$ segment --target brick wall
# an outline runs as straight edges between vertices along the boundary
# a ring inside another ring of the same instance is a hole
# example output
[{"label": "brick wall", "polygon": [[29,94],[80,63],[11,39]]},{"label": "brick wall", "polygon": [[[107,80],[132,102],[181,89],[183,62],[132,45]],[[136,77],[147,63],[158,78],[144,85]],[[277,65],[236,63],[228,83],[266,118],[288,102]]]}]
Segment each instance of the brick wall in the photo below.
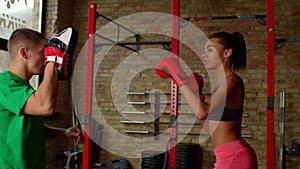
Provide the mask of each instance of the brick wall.
[{"label": "brick wall", "polygon": [[[241,130],[243,134],[252,135],[252,138],[246,138],[258,155],[259,163],[259,168],[265,168],[266,162],[266,99],[267,79],[266,54],[267,50],[266,39],[266,28],[254,19],[245,19],[241,20],[214,20],[191,22],[207,34],[219,31],[240,31],[244,36],[246,41],[248,54],[247,69],[239,74],[244,78],[246,90],[245,113],[250,116],[243,118],[243,123],[249,126]],[[96,55],[105,55],[95,72],[96,76],[95,85],[94,118],[99,124],[103,118],[118,133],[134,138],[146,138],[150,135],[125,134],[124,130],[153,130],[153,124],[146,125],[132,124],[123,124],[119,121],[133,117],[120,115],[120,110],[136,110],[140,111],[153,110],[153,105],[139,105],[131,107],[125,103],[119,103],[122,107],[118,110],[112,93],[118,93],[130,101],[153,101],[153,95],[139,96],[127,96],[124,90],[127,84],[130,91],[140,91],[153,92],[155,88],[167,93],[170,89],[169,81],[158,78],[153,68],[137,72],[128,71],[128,75],[135,73],[129,84],[124,83],[124,87],[115,88],[112,84],[113,76],[118,72],[119,66],[132,52],[121,47],[115,46],[106,53],[100,50]],[[300,140],[300,129],[297,125],[299,121],[299,78],[299,43],[286,42],[283,47],[275,51],[275,137],[277,166],[279,166],[279,140],[280,132],[279,123],[280,119],[279,92],[284,89],[286,93],[285,124],[285,145],[290,148],[292,140]],[[80,33],[78,47],[76,51],[78,57],[85,57],[83,53],[79,54],[87,39],[88,1],[55,1],[49,0],[47,4],[46,19],[46,32],[48,37],[69,24],[76,28]],[[192,0],[181,1],[180,12],[182,17],[223,16],[246,15],[266,15],[266,1],[235,0],[229,1],[205,1],[201,2]],[[162,12],[171,14],[171,1],[158,1],[126,0],[122,1],[112,0],[108,1],[102,0],[96,0],[98,12],[112,19],[116,19],[139,12]],[[275,0],[275,38],[300,38],[300,33],[297,29],[299,25],[299,11],[300,3],[295,0]],[[60,89],[62,93],[58,102],[58,110],[61,114],[61,118],[51,123],[66,126],[71,123],[70,82],[62,82]],[[210,92],[208,75],[201,62],[187,46],[181,43],[180,56],[193,71],[200,72],[205,78],[205,94]],[[209,141],[201,144],[203,151],[203,168],[211,168],[215,159]],[[107,166],[109,162],[120,156],[101,149],[100,156],[100,162]],[[169,40],[166,36],[152,34],[141,35],[141,41],[152,41]],[[298,168],[300,165],[298,156],[286,155],[286,165],[292,168]],[[128,144],[128,147],[134,146],[131,142],[126,143],[110,133],[103,133],[103,143],[117,140],[122,144]],[[123,156],[130,161],[135,169],[140,168],[142,158],[131,158]],[[181,142],[198,143],[198,136],[188,135]],[[108,23],[104,18],[98,18],[96,24],[96,31]],[[162,49],[162,45],[144,45],[140,49],[158,48]],[[61,140],[53,141],[53,145],[49,145],[49,149],[55,149]],[[160,117],[162,121],[168,121],[168,115],[164,114]],[[84,85],[84,69],[79,79]],[[196,126],[191,132],[198,132],[202,129]],[[79,105],[83,105],[83,98],[78,98]],[[169,106],[166,104],[165,112],[169,113]],[[131,25],[131,29],[138,27],[142,25]],[[133,62],[132,68],[143,63],[138,64]],[[134,38],[127,38],[126,41],[132,41]],[[161,131],[167,126],[161,125]],[[179,111],[179,118],[184,116]],[[153,61],[150,57],[149,64]],[[166,96],[167,101],[169,96]]]},{"label": "brick wall", "polygon": [[[73,22],[73,8],[69,8],[73,6],[73,1],[71,0],[58,1],[54,0],[49,0],[44,2],[45,4],[45,11],[44,30],[46,38],[50,38],[59,32],[67,27],[72,26]],[[72,114],[71,89],[71,85],[69,80],[65,81],[59,81],[59,94],[58,96],[56,113],[52,116],[46,118],[45,123],[57,127],[67,128],[72,126]],[[54,168],[63,168],[66,164],[66,158],[64,154],[65,151],[74,151],[73,142],[65,138],[60,138],[55,136],[51,136],[46,142],[47,154],[47,168],[51,169]]]}]

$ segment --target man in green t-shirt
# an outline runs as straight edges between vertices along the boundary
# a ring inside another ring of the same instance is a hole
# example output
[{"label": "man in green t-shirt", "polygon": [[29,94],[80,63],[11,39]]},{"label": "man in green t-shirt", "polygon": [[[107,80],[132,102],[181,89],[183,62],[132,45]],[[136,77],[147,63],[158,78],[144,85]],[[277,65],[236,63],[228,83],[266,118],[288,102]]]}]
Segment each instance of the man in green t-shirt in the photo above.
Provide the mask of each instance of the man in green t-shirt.
[{"label": "man in green t-shirt", "polygon": [[[44,63],[44,53],[46,41],[45,37],[39,33],[29,29],[23,28],[14,31],[8,41],[8,50],[10,57],[10,64],[8,70],[0,74],[0,136],[0,169],[46,169],[45,148],[45,129],[50,130],[59,135],[65,134],[69,139],[75,139],[77,144],[83,142],[83,137],[79,127],[75,126],[68,129],[53,127],[45,125],[43,117],[54,113],[58,91],[58,63],[51,61]],[[33,75],[43,74],[43,80],[37,89],[35,90],[30,86],[29,81]]]}]

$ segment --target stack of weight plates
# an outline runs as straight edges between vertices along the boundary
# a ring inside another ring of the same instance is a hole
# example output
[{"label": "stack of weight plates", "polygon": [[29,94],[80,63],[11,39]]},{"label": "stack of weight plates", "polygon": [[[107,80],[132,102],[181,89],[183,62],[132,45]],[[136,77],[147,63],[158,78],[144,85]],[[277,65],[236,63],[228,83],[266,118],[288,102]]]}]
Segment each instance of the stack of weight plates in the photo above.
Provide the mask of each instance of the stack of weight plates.
[{"label": "stack of weight plates", "polygon": [[176,161],[177,169],[201,169],[202,167],[202,153],[199,144],[194,144],[181,143],[177,144],[177,156]]},{"label": "stack of weight plates", "polygon": [[[142,169],[166,169],[168,168],[168,164],[167,164],[164,165],[165,161],[165,157],[166,153],[158,151],[150,150],[146,151],[143,151],[142,154],[142,163],[141,165]],[[169,161],[167,160],[166,160],[166,163]]]},{"label": "stack of weight plates", "polygon": [[127,160],[123,158],[118,158],[110,162],[110,164],[109,164],[107,169],[132,169],[132,167],[128,160]]}]

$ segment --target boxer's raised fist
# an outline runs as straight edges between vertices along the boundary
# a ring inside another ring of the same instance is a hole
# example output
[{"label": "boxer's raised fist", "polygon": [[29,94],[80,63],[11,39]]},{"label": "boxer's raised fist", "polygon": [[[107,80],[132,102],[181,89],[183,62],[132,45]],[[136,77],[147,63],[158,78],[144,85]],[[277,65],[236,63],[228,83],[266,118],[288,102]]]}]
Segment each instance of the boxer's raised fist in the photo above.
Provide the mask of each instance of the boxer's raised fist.
[{"label": "boxer's raised fist", "polygon": [[188,78],[187,76],[180,66],[178,58],[172,57],[167,57],[169,58],[162,59],[156,66],[156,71],[158,75],[162,78],[166,78],[171,77],[178,86],[181,86],[187,83],[188,82]]}]

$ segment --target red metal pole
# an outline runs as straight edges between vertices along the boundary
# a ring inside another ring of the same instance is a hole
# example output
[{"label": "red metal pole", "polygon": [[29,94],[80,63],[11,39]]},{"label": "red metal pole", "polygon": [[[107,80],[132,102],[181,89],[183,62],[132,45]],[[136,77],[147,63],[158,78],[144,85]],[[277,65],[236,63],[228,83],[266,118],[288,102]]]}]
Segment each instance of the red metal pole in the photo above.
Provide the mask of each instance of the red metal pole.
[{"label": "red metal pole", "polygon": [[86,80],[85,93],[84,114],[84,135],[85,141],[83,145],[82,167],[82,169],[88,169],[90,168],[91,156],[91,141],[90,137],[92,121],[92,95],[93,73],[93,68],[94,46],[94,35],[95,31],[96,13],[96,4],[94,3],[90,3],[89,6],[88,27],[88,36],[86,62]]},{"label": "red metal pole", "polygon": [[[176,154],[177,134],[177,126],[178,106],[178,87],[172,79],[171,86],[171,103],[170,122],[171,126],[170,127],[170,142],[169,163],[169,168],[172,169],[176,169]],[[179,18],[178,20],[179,14],[179,6],[180,0],[173,0],[172,13],[173,13],[172,22],[172,54],[175,58],[179,56],[179,39],[178,41],[179,35]]]},{"label": "red metal pole", "polygon": [[267,86],[267,142],[266,149],[267,147],[266,160],[266,168],[269,169],[275,169],[276,165],[275,160],[275,147],[274,120],[274,0],[267,0],[267,53],[267,81],[268,85]]}]

